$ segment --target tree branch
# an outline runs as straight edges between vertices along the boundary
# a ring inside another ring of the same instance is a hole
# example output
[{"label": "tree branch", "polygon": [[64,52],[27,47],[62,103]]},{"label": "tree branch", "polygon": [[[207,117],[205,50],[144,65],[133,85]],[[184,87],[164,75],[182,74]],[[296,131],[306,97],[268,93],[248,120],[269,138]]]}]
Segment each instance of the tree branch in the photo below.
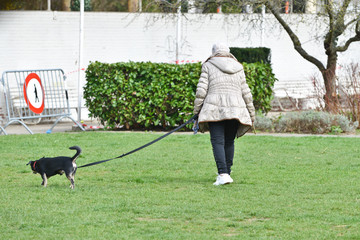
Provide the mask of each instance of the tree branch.
[{"label": "tree branch", "polygon": [[357,34],[352,38],[349,39],[344,46],[337,47],[337,41],[340,35],[342,35],[348,26],[357,19],[354,19],[345,25],[345,15],[350,4],[351,0],[345,0],[336,15],[335,13],[333,1],[329,1],[325,8],[327,13],[329,17],[329,32],[325,35],[324,46],[327,55],[336,54],[336,52],[341,52],[346,51],[351,43],[357,41]]},{"label": "tree branch", "polygon": [[360,21],[360,14],[358,17],[353,19],[346,24],[345,25],[346,28],[352,24],[356,22]]},{"label": "tree branch", "polygon": [[344,24],[345,17],[347,10],[348,7],[351,1],[352,0],[345,0],[343,3],[343,4],[338,12],[337,17],[336,15],[336,20],[334,28],[334,36],[336,40],[345,30],[346,28],[345,22]]},{"label": "tree branch", "polygon": [[295,50],[304,58],[310,62],[317,66],[320,71],[324,71],[326,69],[325,68],[322,62],[317,59],[306,52],[303,48],[299,39],[289,26],[283,19],[280,15],[276,10],[272,3],[271,2],[273,1],[266,1],[265,4],[266,6],[271,12],[282,26],[288,34],[293,43]]},{"label": "tree branch", "polygon": [[329,49],[331,48],[331,45],[334,41],[334,35],[335,17],[334,10],[332,1],[329,1],[327,5],[325,5],[325,10],[329,18],[329,31],[326,35],[324,41],[324,47],[328,55],[330,53]]},{"label": "tree branch", "polygon": [[336,51],[339,52],[343,52],[347,50],[351,43],[355,42],[360,41],[360,20],[358,20],[356,24],[355,31],[355,36],[347,40],[345,44],[343,45],[345,46],[340,46],[336,48]]},{"label": "tree branch", "polygon": [[347,50],[351,43],[355,42],[360,41],[360,35],[357,35],[347,40],[347,42],[343,45],[345,46],[340,46],[336,48],[336,51],[339,52],[343,52]]}]

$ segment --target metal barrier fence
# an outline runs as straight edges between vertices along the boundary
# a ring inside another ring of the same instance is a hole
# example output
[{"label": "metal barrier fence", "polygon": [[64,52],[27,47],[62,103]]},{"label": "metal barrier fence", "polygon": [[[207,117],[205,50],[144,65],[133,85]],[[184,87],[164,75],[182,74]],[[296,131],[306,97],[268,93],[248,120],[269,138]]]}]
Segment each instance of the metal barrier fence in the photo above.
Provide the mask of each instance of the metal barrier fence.
[{"label": "metal barrier fence", "polygon": [[42,69],[40,70],[31,70],[5,71],[2,76],[2,81],[7,109],[7,113],[8,121],[4,127],[5,130],[8,125],[15,123],[19,123],[25,127],[32,135],[33,133],[27,125],[31,123],[36,124],[45,118],[56,119],[55,123],[52,126],[46,133],[50,133],[57,123],[64,118],[70,118],[80,129],[84,131],[84,129],[81,124],[74,120],[71,116],[68,93],[64,73],[62,69]]}]

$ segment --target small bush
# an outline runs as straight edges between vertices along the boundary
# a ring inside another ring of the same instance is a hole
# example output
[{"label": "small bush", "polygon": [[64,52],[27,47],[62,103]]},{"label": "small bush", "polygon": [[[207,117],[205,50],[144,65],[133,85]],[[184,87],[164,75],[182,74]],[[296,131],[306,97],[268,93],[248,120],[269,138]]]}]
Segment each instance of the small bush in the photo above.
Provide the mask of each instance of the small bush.
[{"label": "small bush", "polygon": [[307,133],[314,133],[318,134],[323,133],[330,132],[331,128],[331,118],[329,114],[322,112],[307,111],[305,112],[297,112],[289,113],[285,115],[280,119],[275,128],[277,132],[286,132]]},{"label": "small bush", "polygon": [[273,130],[273,121],[269,118],[265,116],[262,114],[258,114],[256,117],[254,124],[256,130],[258,130],[268,132],[272,132]]},{"label": "small bush", "polygon": [[273,121],[275,131],[278,132],[306,133],[318,134],[331,133],[337,133],[346,132],[344,133],[354,132],[358,126],[359,122],[352,122],[344,116],[340,115],[333,115],[327,112],[307,111],[303,112],[292,112],[280,117],[277,121]]},{"label": "small bush", "polygon": [[345,116],[341,115],[335,115],[334,118],[334,124],[338,124],[338,125],[343,131],[344,132],[355,132],[359,125],[359,123],[358,121],[352,122]]}]

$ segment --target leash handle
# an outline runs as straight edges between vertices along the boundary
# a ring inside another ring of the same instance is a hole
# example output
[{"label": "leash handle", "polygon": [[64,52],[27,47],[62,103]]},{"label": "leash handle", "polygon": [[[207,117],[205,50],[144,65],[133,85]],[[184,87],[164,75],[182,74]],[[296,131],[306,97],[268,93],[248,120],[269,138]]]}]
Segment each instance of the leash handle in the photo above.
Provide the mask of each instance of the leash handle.
[{"label": "leash handle", "polygon": [[160,140],[177,131],[184,127],[191,122],[199,117],[198,116],[196,113],[194,116],[184,123],[171,131],[148,143],[137,148],[133,150],[123,154],[117,157],[109,159],[99,161],[83,165],[78,167],[79,168],[81,168],[95,165],[99,164],[116,159],[121,158],[136,152],[155,143]]},{"label": "leash handle", "polygon": [[194,124],[192,129],[194,133],[194,135],[198,133],[199,129],[199,125],[198,120],[199,119],[194,120]]}]

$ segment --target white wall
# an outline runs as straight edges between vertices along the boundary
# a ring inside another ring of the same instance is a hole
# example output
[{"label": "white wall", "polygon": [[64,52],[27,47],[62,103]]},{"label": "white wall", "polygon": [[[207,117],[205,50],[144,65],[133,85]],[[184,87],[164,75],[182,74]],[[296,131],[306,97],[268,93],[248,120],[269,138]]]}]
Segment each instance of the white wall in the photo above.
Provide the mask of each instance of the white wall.
[{"label": "white wall", "polygon": [[[68,85],[76,94],[77,80],[79,37],[79,12],[24,11],[0,11],[0,74],[7,70],[62,68],[68,76]],[[176,15],[137,13],[111,13],[85,12],[84,47],[84,68],[91,61],[109,62],[132,61],[175,62],[176,30]],[[181,31],[182,35],[181,51],[180,58],[185,61],[204,61],[210,55],[212,44],[219,41],[227,43],[230,47],[261,47],[261,36],[259,15],[240,14],[236,15],[210,14],[187,14],[182,17]],[[300,56],[294,49],[292,43],[287,35],[276,22],[271,15],[267,14],[265,24],[264,46],[271,48],[273,69],[279,81],[275,86],[275,92],[280,96],[286,93],[295,96],[306,95],[310,92],[311,84],[309,77],[317,72],[316,68]],[[326,58],[321,41],[316,40],[318,29],[323,29],[324,25],[317,21],[310,15],[302,15],[306,19],[298,19],[296,15],[289,15],[302,42],[307,42],[304,46],[310,53],[319,58],[326,64]],[[339,57],[341,64],[360,60],[360,43],[354,43],[348,51]],[[4,110],[4,101],[0,97],[0,107]],[[71,105],[76,107],[76,95]],[[83,113],[82,117],[87,118]]]}]

